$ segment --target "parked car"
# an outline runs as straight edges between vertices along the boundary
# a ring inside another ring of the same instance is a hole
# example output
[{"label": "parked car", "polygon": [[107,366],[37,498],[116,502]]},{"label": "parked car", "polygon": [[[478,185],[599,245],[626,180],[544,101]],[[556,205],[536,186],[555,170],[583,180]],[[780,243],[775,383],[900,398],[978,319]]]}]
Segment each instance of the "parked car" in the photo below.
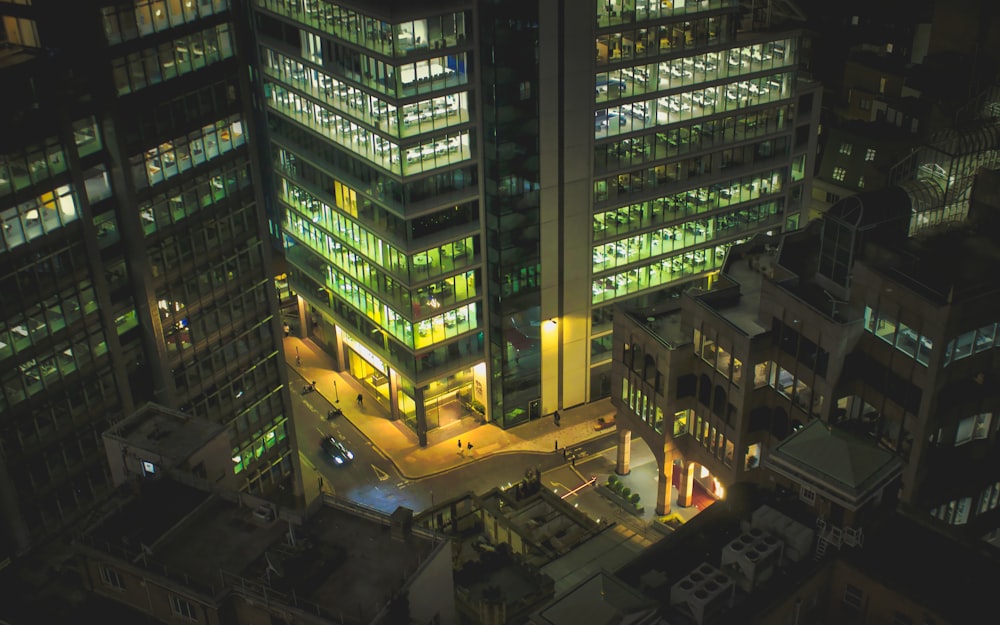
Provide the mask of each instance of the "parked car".
[{"label": "parked car", "polygon": [[322,449],[333,462],[338,465],[343,465],[348,463],[354,459],[354,454],[346,448],[344,444],[333,436],[326,436],[322,442]]}]

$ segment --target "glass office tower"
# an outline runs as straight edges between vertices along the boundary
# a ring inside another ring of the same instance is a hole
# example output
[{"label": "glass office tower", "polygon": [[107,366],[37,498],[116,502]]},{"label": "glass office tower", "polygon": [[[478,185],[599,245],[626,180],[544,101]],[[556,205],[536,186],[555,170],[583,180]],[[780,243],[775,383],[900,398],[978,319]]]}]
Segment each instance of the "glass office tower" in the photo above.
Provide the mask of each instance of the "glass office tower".
[{"label": "glass office tower", "polygon": [[295,454],[265,225],[260,213],[243,96],[249,90],[234,30],[236,8],[227,0],[172,0],[124,2],[28,0],[4,7],[4,63],[0,72],[4,93],[0,151],[0,256],[1,445],[0,484],[8,552],[21,553],[85,513],[111,487],[101,433],[149,400],[230,426],[233,479],[244,491],[290,498],[298,491]]},{"label": "glass office tower", "polygon": [[284,210],[285,255],[291,270],[289,282],[303,300],[302,324],[338,358],[338,366],[361,381],[393,418],[402,419],[425,444],[427,431],[462,416],[474,402],[485,405],[484,322],[481,264],[479,143],[474,122],[475,84],[471,12],[460,3],[448,3],[448,10],[428,11],[404,3],[360,4],[357,8],[316,0],[255,0],[257,44],[271,140],[270,158],[275,176],[274,191]]},{"label": "glass office tower", "polygon": [[364,383],[393,418],[403,419],[425,445],[427,431],[481,408],[486,419],[505,428],[610,394],[611,309],[621,301],[652,306],[685,288],[710,282],[729,246],[758,232],[797,228],[801,188],[808,182],[818,103],[798,75],[799,33],[742,18],[737,0],[654,2],[612,0],[571,7],[537,0],[398,1],[253,0],[276,195],[284,211],[284,243],[305,330],[338,358],[338,367]]},{"label": "glass office tower", "polygon": [[756,20],[742,12],[738,0],[665,1],[605,0],[596,2],[593,101],[593,176],[591,226],[591,399],[605,394],[611,342],[611,305],[620,302],[651,307],[683,288],[706,283],[720,268],[728,247],[760,231],[775,232],[799,227],[803,188],[811,179],[819,100],[817,86],[799,77],[800,32],[782,24],[770,25],[771,11],[757,12],[766,19]]}]

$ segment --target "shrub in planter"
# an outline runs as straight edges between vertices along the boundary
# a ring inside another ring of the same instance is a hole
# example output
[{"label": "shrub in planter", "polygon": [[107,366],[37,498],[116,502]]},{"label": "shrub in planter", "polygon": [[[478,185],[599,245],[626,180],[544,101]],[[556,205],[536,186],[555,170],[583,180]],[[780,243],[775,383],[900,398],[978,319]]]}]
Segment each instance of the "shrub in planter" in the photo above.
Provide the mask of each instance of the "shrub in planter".
[{"label": "shrub in planter", "polygon": [[483,403],[477,400],[473,400],[469,403],[472,409],[480,414],[485,414],[485,407]]},{"label": "shrub in planter", "polygon": [[607,479],[607,483],[608,487],[613,489],[619,482],[618,478],[615,475],[611,474],[613,475],[609,475]]},{"label": "shrub in planter", "polygon": [[628,498],[629,502],[635,506],[637,506],[640,500],[640,496],[639,493],[632,493]]},{"label": "shrub in planter", "polygon": [[625,498],[628,499],[631,494],[631,489],[627,487],[623,487],[621,491],[621,495]]}]

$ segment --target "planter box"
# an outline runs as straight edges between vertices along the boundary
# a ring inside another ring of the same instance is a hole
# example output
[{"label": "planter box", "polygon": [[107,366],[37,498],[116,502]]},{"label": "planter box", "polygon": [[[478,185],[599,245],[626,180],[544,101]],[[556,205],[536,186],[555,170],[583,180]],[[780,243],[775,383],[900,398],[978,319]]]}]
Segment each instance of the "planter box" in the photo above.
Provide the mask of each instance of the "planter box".
[{"label": "planter box", "polygon": [[613,502],[621,506],[624,510],[640,517],[644,513],[644,509],[641,503],[637,505],[633,505],[630,501],[626,500],[623,496],[610,489],[606,484],[602,484],[598,489],[601,494]]}]

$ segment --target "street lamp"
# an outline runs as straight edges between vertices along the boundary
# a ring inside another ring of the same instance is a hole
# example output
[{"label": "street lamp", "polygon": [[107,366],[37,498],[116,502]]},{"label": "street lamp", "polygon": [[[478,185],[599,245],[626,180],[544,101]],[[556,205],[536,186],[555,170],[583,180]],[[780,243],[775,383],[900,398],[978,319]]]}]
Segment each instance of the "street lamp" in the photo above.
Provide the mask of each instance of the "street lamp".
[{"label": "street lamp", "polygon": [[339,404],[339,393],[337,388],[337,384],[336,380],[333,380],[333,384],[335,392],[335,402]]}]

